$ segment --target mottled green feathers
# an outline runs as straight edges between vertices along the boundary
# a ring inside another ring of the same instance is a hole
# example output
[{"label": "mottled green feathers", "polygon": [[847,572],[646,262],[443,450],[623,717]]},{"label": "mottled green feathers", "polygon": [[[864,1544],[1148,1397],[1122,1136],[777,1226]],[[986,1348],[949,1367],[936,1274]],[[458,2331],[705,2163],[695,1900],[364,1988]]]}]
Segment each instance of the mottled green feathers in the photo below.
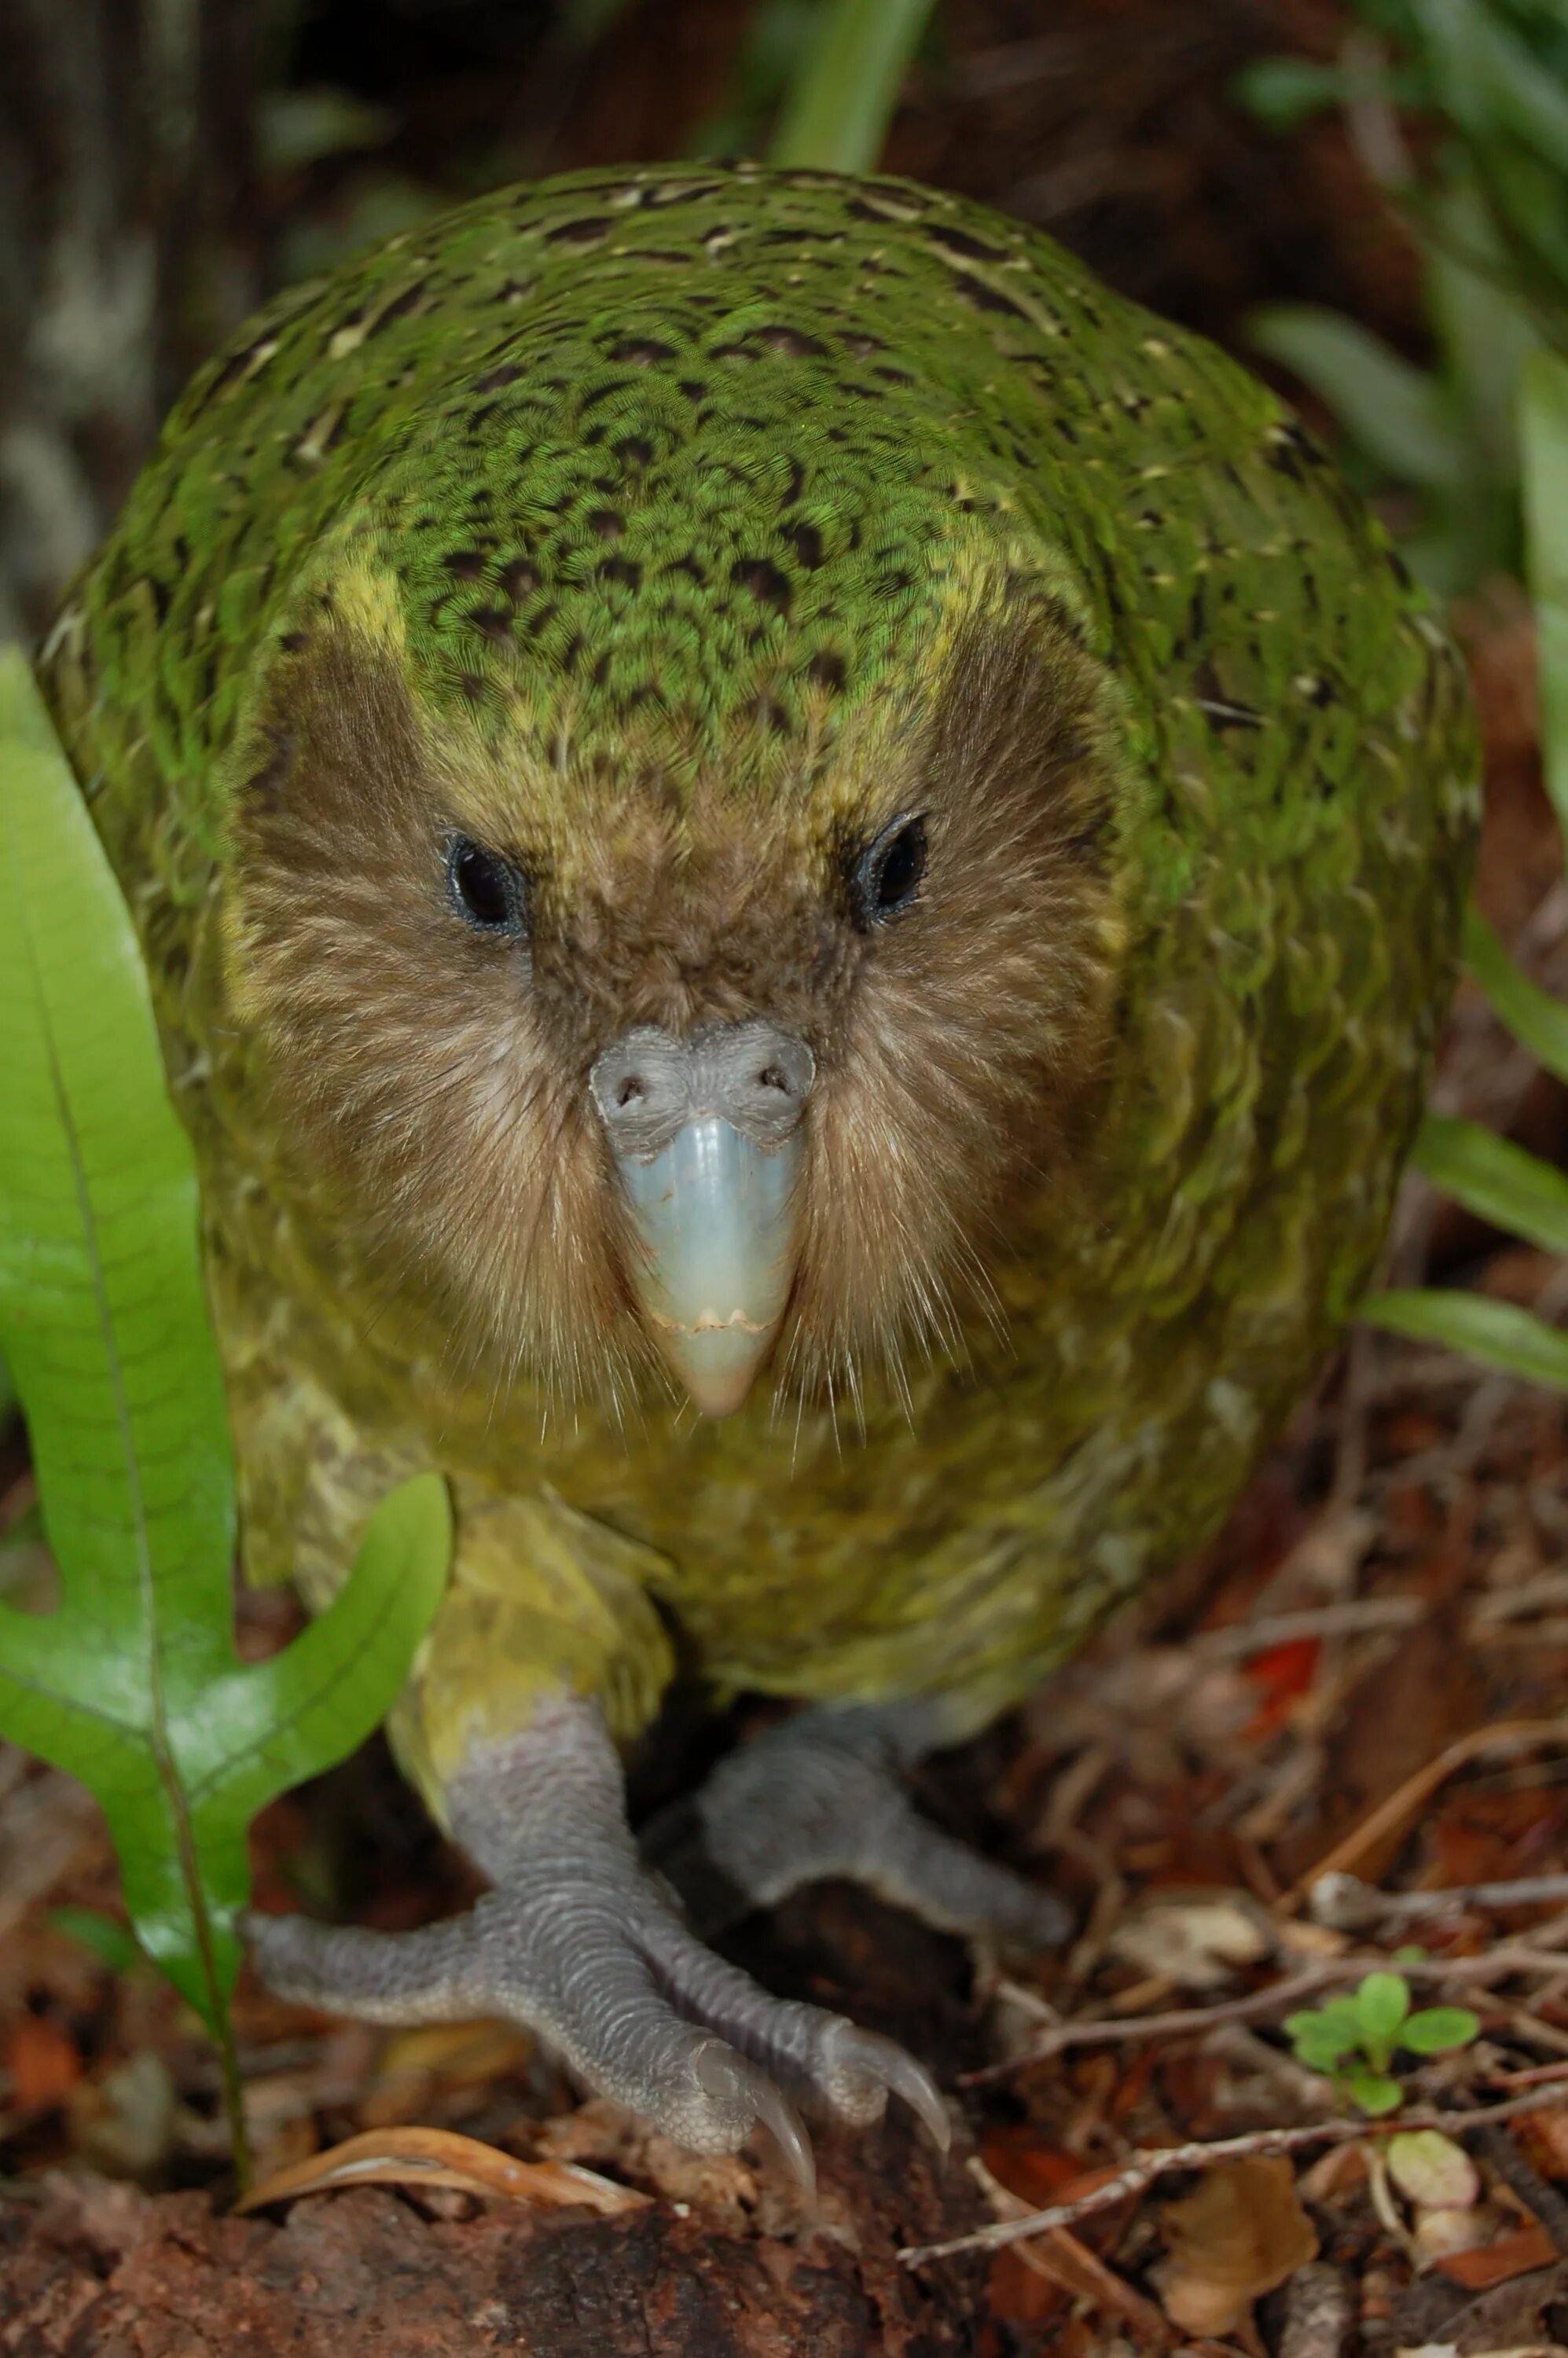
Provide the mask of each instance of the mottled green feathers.
[{"label": "mottled green feathers", "polygon": [[[1457,662],[1383,539],[1277,399],[1210,347],[1128,306],[1039,234],[914,186],[739,167],[593,173],[486,198],[271,306],[189,387],[109,543],[66,607],[42,662],[59,721],[146,942],[177,1091],[203,1155],[215,1291],[246,1473],[254,1563],[325,1585],[385,1461],[447,1469],[470,1539],[404,1742],[440,1779],[475,1725],[504,1725],[552,1676],[604,1692],[623,1731],[651,1712],[672,1660],[654,1599],[715,1680],[824,1696],[951,1690],[970,1724],[1024,1689],[1111,1605],[1202,1538],[1234,1496],[1367,1281],[1426,1082],[1476,807],[1476,755]],[[443,762],[519,781],[542,897],[564,942],[593,829],[630,778],[690,835],[709,807],[754,812],[769,856],[830,897],[836,843],[880,763],[918,789],[925,723],[1014,611],[1098,679],[1098,799],[1072,844],[1095,892],[1079,995],[1105,988],[1058,1157],[977,1249],[986,1269],[901,1370],[823,1357],[811,1390],[697,1429],[656,1391],[565,1407],[524,1368],[510,1384],[442,1355],[438,1310],[276,1140],[233,966],[233,849],[288,750],[287,661],[328,623],[383,650]]]}]

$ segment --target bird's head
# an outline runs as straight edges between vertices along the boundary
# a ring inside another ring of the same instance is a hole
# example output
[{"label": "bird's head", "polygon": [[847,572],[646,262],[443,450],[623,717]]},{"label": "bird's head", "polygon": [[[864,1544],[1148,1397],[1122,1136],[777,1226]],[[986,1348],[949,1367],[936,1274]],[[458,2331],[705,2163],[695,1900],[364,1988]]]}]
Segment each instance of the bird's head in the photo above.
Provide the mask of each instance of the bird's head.
[{"label": "bird's head", "polygon": [[1016,1193],[1065,1183],[1103,1058],[1123,934],[1114,849],[1124,792],[1117,698],[1055,565],[992,519],[956,517],[950,502],[918,530],[862,531],[835,551],[827,517],[758,549],[740,519],[683,540],[671,516],[601,519],[575,570],[492,531],[466,543],[360,525],[303,579],[259,657],[232,756],[226,952],[233,1006],[265,1044],[276,1119],[308,1184],[373,1240],[390,1283],[431,1305],[466,1368],[607,1402],[659,1361],[704,1412],[735,1410],[772,1354],[785,1383],[858,1390],[861,1369],[954,1341],[981,1295]]}]

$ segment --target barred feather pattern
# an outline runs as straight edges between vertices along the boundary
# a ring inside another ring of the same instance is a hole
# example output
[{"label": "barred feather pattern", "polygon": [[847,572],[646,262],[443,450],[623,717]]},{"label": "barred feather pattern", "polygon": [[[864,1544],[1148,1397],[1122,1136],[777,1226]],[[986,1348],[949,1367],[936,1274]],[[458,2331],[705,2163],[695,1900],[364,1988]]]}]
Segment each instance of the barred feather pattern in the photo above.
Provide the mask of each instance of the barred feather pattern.
[{"label": "barred feather pattern", "polygon": [[[1210,1531],[1314,1369],[1372,1268],[1429,1071],[1478,807],[1476,736],[1456,657],[1383,537],[1279,401],[1211,348],[1119,300],[1038,233],[932,190],[744,166],[589,173],[486,198],[273,305],[194,381],[113,535],[50,633],[40,673],[146,943],[177,1095],[202,1159],[212,1282],[252,1498],[246,1543],[259,1569],[297,1568],[309,1530],[319,1587],[362,1504],[353,1443],[449,1471],[487,1564],[447,1607],[439,1713],[466,1727],[496,1671],[497,1519],[514,1512],[524,1590],[549,1530],[622,1634],[605,1655],[630,1726],[656,1698],[652,1627],[607,1595],[656,1596],[715,1681],[827,1697],[945,1691],[969,1725],[1021,1692],[1112,1606]],[[736,1420],[698,1425],[665,1393],[630,1303],[617,1202],[583,1097],[588,1065],[619,1026],[764,1012],[816,1048],[801,1274],[772,1382]],[[442,899],[442,846],[455,828],[497,846],[529,879],[528,950],[469,936]],[[859,930],[843,883],[852,851],[900,810],[929,815],[928,873],[906,918]]]}]

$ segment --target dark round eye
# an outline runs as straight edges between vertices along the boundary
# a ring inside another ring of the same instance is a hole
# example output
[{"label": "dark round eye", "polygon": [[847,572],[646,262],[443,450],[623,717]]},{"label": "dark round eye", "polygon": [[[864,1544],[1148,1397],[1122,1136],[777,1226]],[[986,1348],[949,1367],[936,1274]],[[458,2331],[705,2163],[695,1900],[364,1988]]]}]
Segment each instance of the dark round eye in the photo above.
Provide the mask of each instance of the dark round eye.
[{"label": "dark round eye", "polygon": [[856,859],[849,880],[856,923],[862,928],[883,925],[908,908],[914,899],[925,868],[927,849],[926,825],[923,816],[904,813],[894,818]]},{"label": "dark round eye", "polygon": [[515,936],[524,934],[526,924],[524,879],[507,860],[464,836],[456,836],[449,844],[447,857],[447,883],[456,908],[471,925],[481,932]]}]

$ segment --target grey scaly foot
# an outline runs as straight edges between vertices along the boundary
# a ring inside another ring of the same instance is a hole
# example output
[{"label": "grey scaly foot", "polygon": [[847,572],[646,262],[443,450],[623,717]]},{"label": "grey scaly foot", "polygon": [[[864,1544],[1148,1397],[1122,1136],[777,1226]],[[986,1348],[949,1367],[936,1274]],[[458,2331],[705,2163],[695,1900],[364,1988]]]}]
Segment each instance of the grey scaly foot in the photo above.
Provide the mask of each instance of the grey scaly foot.
[{"label": "grey scaly foot", "polygon": [[919,1701],[893,1705],[806,1709],[774,1725],[722,1760],[696,1796],[661,1813],[643,1833],[643,1856],[674,1884],[700,1930],[714,1934],[750,1908],[771,1906],[801,1885],[832,1877],[856,1881],[934,1926],[1033,1953],[1060,1945],[1072,1921],[1061,1900],[1010,1869],[987,1860],[918,1815],[903,1787],[902,1771],[941,1740],[932,1709]]},{"label": "grey scaly foot", "polygon": [[522,1738],[472,1757],[448,1794],[454,1833],[495,1884],[468,1915],[401,1936],[322,1926],[300,1917],[248,1917],[244,1926],[264,1978],[281,1996],[384,2023],[419,2023],[492,2014],[538,2031],[582,2080],[697,2152],[737,2149],[760,2121],[773,2133],[796,2173],[809,2184],[812,2157],[797,2104],[860,2126],[880,2117],[890,2092],[905,2098],[946,2147],[949,2126],[937,2092],[924,2070],[892,2042],[812,2006],[777,2000],[698,1942],[641,1863],[626,1825],[620,1765],[596,1707],[568,1700],[545,1708]]}]

